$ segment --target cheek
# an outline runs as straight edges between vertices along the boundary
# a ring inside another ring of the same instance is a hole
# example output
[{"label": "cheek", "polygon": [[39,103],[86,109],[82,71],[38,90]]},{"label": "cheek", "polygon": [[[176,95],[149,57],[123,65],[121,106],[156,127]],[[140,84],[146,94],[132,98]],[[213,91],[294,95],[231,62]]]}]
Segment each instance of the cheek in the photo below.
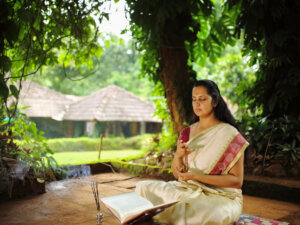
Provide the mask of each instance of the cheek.
[{"label": "cheek", "polygon": [[210,111],[208,112],[213,111],[213,107],[211,102],[207,102],[203,105],[203,109],[206,111]]},{"label": "cheek", "polygon": [[209,101],[204,101],[206,102],[202,102],[204,103],[202,104],[205,109],[208,109],[212,107],[211,104],[211,102]]}]

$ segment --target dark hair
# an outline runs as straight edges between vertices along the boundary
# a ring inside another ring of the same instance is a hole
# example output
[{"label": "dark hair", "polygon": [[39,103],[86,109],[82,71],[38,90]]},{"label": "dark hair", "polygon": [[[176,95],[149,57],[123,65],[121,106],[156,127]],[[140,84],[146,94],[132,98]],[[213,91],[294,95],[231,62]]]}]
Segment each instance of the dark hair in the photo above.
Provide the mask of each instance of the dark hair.
[{"label": "dark hair", "polygon": [[235,120],[226,103],[222,97],[219,89],[216,83],[210,80],[204,80],[199,80],[195,82],[193,88],[201,86],[203,86],[206,88],[207,92],[212,98],[213,103],[216,103],[216,107],[214,107],[214,113],[216,118],[223,122],[228,123],[235,127],[239,132],[240,130],[240,129]]}]

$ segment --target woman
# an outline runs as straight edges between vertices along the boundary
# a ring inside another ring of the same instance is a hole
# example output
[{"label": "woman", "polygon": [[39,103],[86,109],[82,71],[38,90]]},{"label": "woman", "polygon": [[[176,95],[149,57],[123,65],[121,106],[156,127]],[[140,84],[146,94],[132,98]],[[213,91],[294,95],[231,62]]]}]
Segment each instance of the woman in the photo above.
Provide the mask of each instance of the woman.
[{"label": "woman", "polygon": [[154,204],[159,204],[177,199],[180,202],[154,217],[161,224],[176,224],[180,225],[207,224],[224,224],[228,225],[237,221],[242,210],[242,197],[241,188],[243,181],[243,169],[244,151],[249,144],[239,132],[234,119],[222,97],[217,86],[213,81],[207,80],[201,80],[196,82],[192,91],[192,100],[194,113],[200,120],[183,129],[178,140],[176,152],[172,164],[172,170],[174,175],[179,181],[162,182],[164,181],[145,181],[137,183],[136,192],[149,200]]}]

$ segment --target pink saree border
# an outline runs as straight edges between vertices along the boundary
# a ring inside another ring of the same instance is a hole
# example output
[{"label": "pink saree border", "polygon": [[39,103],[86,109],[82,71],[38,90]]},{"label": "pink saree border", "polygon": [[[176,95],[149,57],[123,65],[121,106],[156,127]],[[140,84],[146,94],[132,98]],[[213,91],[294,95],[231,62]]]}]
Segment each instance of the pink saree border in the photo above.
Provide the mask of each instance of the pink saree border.
[{"label": "pink saree border", "polygon": [[232,164],[233,161],[237,161],[237,157],[240,157],[241,154],[239,154],[242,150],[246,150],[245,149],[248,145],[248,143],[244,137],[239,133],[238,133],[229,144],[224,152],[213,168],[209,173],[210,175],[221,174],[228,170],[229,165],[230,166],[234,166]]}]

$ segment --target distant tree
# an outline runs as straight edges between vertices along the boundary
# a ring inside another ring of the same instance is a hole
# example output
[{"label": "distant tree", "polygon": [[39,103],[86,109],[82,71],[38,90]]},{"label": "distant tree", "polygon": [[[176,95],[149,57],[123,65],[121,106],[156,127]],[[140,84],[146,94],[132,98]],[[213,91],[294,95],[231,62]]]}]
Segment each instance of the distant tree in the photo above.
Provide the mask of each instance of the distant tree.
[{"label": "distant tree", "polygon": [[193,64],[193,68],[197,74],[197,79],[210,79],[215,81],[218,85],[222,94],[228,101],[229,99],[232,106],[234,103],[234,108],[238,108],[235,115],[239,120],[244,112],[248,110],[249,104],[247,96],[245,93],[245,90],[250,89],[254,84],[256,78],[255,73],[257,65],[250,67],[248,64],[248,57],[242,55],[242,44],[240,40],[235,46],[227,46],[221,55],[215,63],[213,63],[209,60],[207,60],[204,67],[194,62]]},{"label": "distant tree", "polygon": [[94,66],[92,70],[85,66],[78,68],[71,65],[64,67],[61,63],[53,66],[48,66],[44,68],[42,74],[39,76],[34,76],[30,79],[50,88],[66,94],[81,95],[88,95],[99,90],[100,89],[112,84],[119,86],[141,97],[146,98],[150,96],[153,90],[154,86],[153,82],[151,82],[146,78],[139,77],[140,69],[139,54],[136,49],[131,40],[127,42],[110,33],[109,38],[109,43],[107,46],[103,46],[103,52],[100,57],[93,57],[93,64]]}]

